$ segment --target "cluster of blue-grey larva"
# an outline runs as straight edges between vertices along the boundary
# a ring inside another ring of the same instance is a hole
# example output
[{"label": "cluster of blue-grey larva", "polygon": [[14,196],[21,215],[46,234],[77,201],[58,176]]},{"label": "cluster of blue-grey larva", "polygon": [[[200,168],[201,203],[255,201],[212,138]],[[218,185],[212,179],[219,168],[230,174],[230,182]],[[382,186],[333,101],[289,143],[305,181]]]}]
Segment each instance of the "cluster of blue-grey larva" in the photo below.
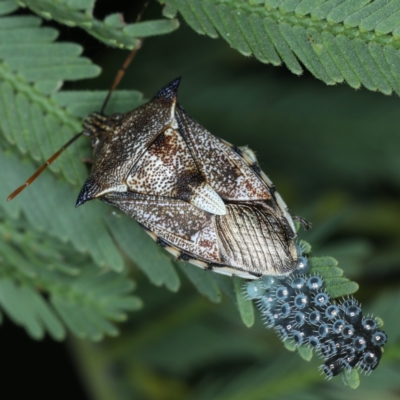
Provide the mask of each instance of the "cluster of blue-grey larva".
[{"label": "cluster of blue-grey larva", "polygon": [[298,346],[307,344],[323,358],[324,362],[320,367],[329,379],[344,370],[349,371],[354,368],[359,368],[367,373],[373,370],[378,366],[382,353],[382,348],[388,339],[386,333],[379,329],[378,321],[371,317],[363,317],[361,307],[355,299],[349,298],[340,302],[333,301],[326,291],[323,278],[310,272],[309,260],[303,255],[299,258],[296,270],[287,277],[275,277],[267,276],[257,281],[252,281],[247,284],[246,289],[248,297],[255,300],[267,327],[275,329],[282,341],[291,340]]}]

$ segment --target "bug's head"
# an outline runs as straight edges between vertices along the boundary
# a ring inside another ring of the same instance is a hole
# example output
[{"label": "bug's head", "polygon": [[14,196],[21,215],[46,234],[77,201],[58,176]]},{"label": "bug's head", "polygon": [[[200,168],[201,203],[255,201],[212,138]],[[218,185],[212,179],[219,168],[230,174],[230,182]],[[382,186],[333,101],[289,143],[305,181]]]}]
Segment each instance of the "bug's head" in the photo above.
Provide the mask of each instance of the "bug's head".
[{"label": "bug's head", "polygon": [[89,177],[83,186],[78,197],[76,206],[80,206],[87,201],[105,196],[110,193],[129,191],[126,181],[132,168],[157,137],[169,127],[178,127],[175,118],[175,108],[177,100],[177,91],[180,81],[180,77],[171,82],[157,93],[152,100],[136,109],[125,114],[112,115],[107,117],[96,113],[91,114],[84,122],[85,135],[91,137],[94,150],[94,157],[92,169]]}]

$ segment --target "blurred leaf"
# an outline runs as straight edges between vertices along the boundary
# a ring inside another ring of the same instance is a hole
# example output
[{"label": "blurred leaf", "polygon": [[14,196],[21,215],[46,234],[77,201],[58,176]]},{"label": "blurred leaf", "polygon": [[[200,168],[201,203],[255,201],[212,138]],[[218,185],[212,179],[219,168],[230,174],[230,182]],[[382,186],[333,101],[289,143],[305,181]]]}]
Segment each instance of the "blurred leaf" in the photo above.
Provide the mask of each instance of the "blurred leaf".
[{"label": "blurred leaf", "polygon": [[[0,308],[18,325],[23,326],[34,339],[41,339],[47,331],[55,340],[65,339],[65,326],[79,337],[88,337],[93,340],[99,340],[105,335],[115,336],[119,331],[110,321],[120,321],[126,319],[126,311],[139,309],[142,301],[131,295],[134,285],[124,275],[100,270],[83,257],[74,261],[80,264],[81,268],[72,269],[73,259],[68,253],[69,247],[51,239],[45,234],[36,235],[34,233],[21,230],[21,220],[16,225],[12,222],[0,221],[3,241],[0,250],[2,268],[0,272]],[[24,246],[24,253],[19,253],[16,246],[27,242],[30,246]],[[48,295],[52,306],[43,298],[41,292]],[[60,260],[54,265],[54,259]],[[47,247],[52,250],[46,252]]]},{"label": "blurred leaf", "polygon": [[60,23],[70,26],[77,26],[83,29],[92,36],[110,46],[128,49],[132,49],[139,45],[139,38],[169,33],[178,28],[179,24],[177,20],[159,20],[142,22],[131,24],[127,24],[124,20],[122,14],[114,14],[108,17],[102,22],[93,17],[93,11],[95,0],[60,0],[56,1],[48,0],[22,0],[18,3],[29,8],[36,13],[46,19],[53,19]]},{"label": "blurred leaf", "polygon": [[312,359],[313,353],[311,347],[307,346],[299,346],[298,345],[297,350],[299,354],[305,361],[309,361]]},{"label": "blurred leaf", "polygon": [[324,278],[325,284],[325,289],[329,295],[333,298],[338,298],[344,296],[349,295],[357,291],[359,286],[356,282],[353,282],[343,276],[343,270],[337,267],[338,263],[334,258],[330,257],[310,257],[309,261],[311,269],[310,268],[310,273],[314,273],[319,275]]},{"label": "blurred leaf", "polygon": [[343,278],[343,280],[338,282],[327,282],[327,286],[326,290],[330,297],[334,298],[338,298],[352,294],[359,290],[359,286],[356,282],[352,282],[347,279],[348,278]]},{"label": "blurred leaf", "polygon": [[294,341],[290,340],[286,340],[285,342],[284,340],[284,346],[287,350],[292,352],[296,351],[297,347],[296,343]]},{"label": "blurred leaf", "polygon": [[352,389],[357,389],[360,384],[360,380],[359,375],[356,370],[352,369],[351,371],[346,371],[340,375],[344,384]]},{"label": "blurred leaf", "polygon": [[232,277],[236,294],[237,303],[239,310],[240,315],[244,324],[249,328],[254,324],[254,313],[253,302],[247,297],[243,283],[243,279],[236,277]]},{"label": "blurred leaf", "polygon": [[209,271],[203,270],[193,265],[186,263],[179,263],[180,268],[185,274],[188,278],[194,285],[199,292],[209,298],[210,301],[217,303],[221,302],[221,293],[216,282],[212,278]]},{"label": "blurred leaf", "polygon": [[0,2],[0,15],[8,14],[14,12],[18,7],[18,6],[14,0],[4,0]]},{"label": "blurred leaf", "polygon": [[143,229],[134,221],[119,213],[117,218],[111,215],[107,219],[108,225],[118,244],[126,253],[149,278],[151,282],[158,286],[165,284],[167,288],[173,291],[177,291],[179,287],[179,278],[174,268],[174,266],[170,258],[163,249],[155,245],[151,238],[144,234]]}]

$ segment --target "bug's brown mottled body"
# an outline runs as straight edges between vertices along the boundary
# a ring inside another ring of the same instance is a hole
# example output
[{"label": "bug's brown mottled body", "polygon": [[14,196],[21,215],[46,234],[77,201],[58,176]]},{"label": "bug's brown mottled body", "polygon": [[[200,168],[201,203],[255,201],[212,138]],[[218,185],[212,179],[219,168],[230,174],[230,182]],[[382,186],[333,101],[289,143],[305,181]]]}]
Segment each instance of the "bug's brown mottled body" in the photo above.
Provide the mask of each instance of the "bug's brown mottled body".
[{"label": "bug's brown mottled body", "polygon": [[177,105],[176,93],[180,80],[175,80],[164,88],[148,103],[126,114],[107,117],[94,113],[84,122],[85,134],[91,137],[94,150],[94,161],[91,173],[79,195],[77,206],[96,197],[116,207],[138,221],[157,242],[162,243],[164,248],[179,258],[206,269],[212,269],[221,273],[255,279],[263,275],[283,275],[291,272],[295,267],[298,257],[294,241],[296,237],[293,221],[283,201],[266,175],[260,170],[253,152],[246,148],[237,148],[211,134],[189,116],[181,106]]}]

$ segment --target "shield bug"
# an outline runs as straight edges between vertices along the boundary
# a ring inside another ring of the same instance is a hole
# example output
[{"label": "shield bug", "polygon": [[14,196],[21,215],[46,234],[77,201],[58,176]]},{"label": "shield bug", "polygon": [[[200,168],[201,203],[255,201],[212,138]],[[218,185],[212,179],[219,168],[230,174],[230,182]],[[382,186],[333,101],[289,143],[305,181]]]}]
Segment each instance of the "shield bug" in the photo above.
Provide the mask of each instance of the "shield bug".
[{"label": "shield bug", "polygon": [[73,138],[47,161],[27,182],[10,195],[9,201],[27,186],[67,147],[82,134],[90,137],[94,153],[92,170],[78,197],[76,207],[96,198],[119,209],[139,222],[153,239],[176,257],[200,267],[228,275],[252,279],[265,275],[286,275],[295,268],[298,257],[295,243],[296,233],[293,221],[284,202],[272,183],[258,165],[254,153],[246,147],[238,148],[225,141],[214,136],[191,117],[177,102],[177,90],[181,79],[176,79],[159,91],[151,101],[128,113],[106,116],[103,112],[90,114],[83,124],[84,131]]}]

